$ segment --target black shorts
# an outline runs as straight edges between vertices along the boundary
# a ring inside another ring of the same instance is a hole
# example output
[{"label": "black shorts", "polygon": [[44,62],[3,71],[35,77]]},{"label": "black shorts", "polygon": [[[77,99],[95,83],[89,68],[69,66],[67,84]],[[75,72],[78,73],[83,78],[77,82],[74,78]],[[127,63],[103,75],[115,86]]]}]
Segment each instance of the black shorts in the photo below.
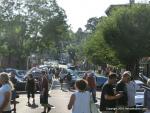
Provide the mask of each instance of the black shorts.
[{"label": "black shorts", "polygon": [[35,92],[33,91],[27,91],[27,97],[30,98],[30,93],[32,96],[33,99],[35,95]]},{"label": "black shorts", "polygon": [[58,80],[61,82],[59,83],[63,83],[63,79]]}]

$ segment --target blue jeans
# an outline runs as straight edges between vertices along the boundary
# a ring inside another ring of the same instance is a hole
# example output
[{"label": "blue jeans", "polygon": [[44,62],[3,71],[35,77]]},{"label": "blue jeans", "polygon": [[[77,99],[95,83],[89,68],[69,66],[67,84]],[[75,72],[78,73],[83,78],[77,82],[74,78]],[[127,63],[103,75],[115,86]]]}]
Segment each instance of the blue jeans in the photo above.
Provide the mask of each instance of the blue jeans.
[{"label": "blue jeans", "polygon": [[96,88],[90,88],[89,91],[90,92],[92,93],[93,101],[96,102],[97,102],[96,97]]}]

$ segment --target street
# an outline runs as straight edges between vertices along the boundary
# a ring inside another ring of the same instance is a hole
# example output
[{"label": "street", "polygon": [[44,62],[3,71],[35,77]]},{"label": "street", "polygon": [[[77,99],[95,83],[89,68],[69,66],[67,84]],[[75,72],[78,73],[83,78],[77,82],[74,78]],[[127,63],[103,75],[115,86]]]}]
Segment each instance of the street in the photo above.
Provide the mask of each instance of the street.
[{"label": "street", "polygon": [[[68,106],[69,99],[71,95],[74,91],[68,91],[67,89],[67,85],[64,85],[64,90],[60,90],[60,85],[58,81],[59,80],[54,80],[53,88],[50,92],[49,103],[50,104],[53,106],[51,111],[49,112],[52,113],[71,113],[71,109],[70,112],[67,108],[67,104]],[[17,110],[16,109],[17,113],[41,113],[43,111],[43,107],[40,104],[40,95],[38,94],[35,95],[35,105],[28,106],[27,101],[27,97],[26,93],[24,94],[20,94],[20,96],[21,97],[17,98],[17,108],[16,106]],[[101,92],[97,92],[98,99],[99,99],[100,93]],[[32,99],[31,97],[30,102],[32,105]],[[97,103],[99,104],[99,100]],[[13,106],[12,107],[13,109]]]}]

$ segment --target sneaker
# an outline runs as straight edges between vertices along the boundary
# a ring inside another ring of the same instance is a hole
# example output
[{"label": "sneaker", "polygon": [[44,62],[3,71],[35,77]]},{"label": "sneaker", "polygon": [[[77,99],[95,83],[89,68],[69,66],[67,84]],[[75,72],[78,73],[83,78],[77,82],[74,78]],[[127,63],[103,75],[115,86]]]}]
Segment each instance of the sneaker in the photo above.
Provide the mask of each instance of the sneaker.
[{"label": "sneaker", "polygon": [[14,108],[14,112],[16,112],[16,108]]},{"label": "sneaker", "polygon": [[35,100],[33,98],[33,104],[35,104]]},{"label": "sneaker", "polygon": [[42,111],[44,112],[40,112],[42,113],[46,113],[46,111]]},{"label": "sneaker", "polygon": [[97,103],[97,100],[94,100],[94,103]]},{"label": "sneaker", "polygon": [[15,108],[10,111],[12,111],[16,112],[16,109]]},{"label": "sneaker", "polygon": [[29,107],[31,106],[30,102],[27,103]]},{"label": "sneaker", "polygon": [[51,109],[51,107],[48,107],[47,112],[48,113]]}]

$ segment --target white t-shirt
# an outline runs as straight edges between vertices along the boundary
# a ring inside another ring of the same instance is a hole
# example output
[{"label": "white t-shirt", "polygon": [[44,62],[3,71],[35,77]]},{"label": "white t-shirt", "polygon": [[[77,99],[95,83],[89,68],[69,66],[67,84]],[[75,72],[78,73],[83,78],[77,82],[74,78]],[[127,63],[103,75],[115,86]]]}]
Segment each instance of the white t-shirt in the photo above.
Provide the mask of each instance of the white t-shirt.
[{"label": "white t-shirt", "polygon": [[[11,86],[9,84],[5,84],[1,86],[1,88],[0,88],[0,107],[2,104],[4,100],[4,96],[6,92],[11,92]],[[8,104],[4,109],[3,111],[10,111],[11,110],[11,106],[10,105],[12,104],[10,102],[11,101],[11,97],[10,97],[10,100]],[[11,96],[11,95],[10,95]]]},{"label": "white t-shirt", "polygon": [[64,79],[66,75],[67,75],[65,71],[63,71],[65,70],[61,71],[59,75],[60,79]]},{"label": "white t-shirt", "polygon": [[135,106],[135,101],[136,87],[136,83],[134,81],[130,81],[127,85],[127,89],[128,99],[128,106],[130,107]]}]

